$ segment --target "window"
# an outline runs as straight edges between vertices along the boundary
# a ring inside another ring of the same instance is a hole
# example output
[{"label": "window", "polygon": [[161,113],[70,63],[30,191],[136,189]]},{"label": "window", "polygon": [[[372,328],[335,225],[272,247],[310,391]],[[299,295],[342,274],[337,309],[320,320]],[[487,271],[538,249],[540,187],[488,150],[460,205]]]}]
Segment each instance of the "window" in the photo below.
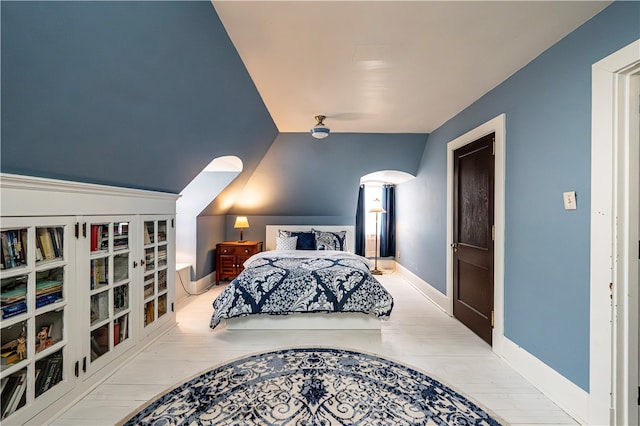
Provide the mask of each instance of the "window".
[{"label": "window", "polygon": [[[365,188],[365,257],[375,257],[376,237],[376,214],[368,212],[372,209],[375,200],[382,200],[382,183],[366,183]],[[378,227],[377,234],[379,239],[380,231],[380,215],[378,218]]]}]

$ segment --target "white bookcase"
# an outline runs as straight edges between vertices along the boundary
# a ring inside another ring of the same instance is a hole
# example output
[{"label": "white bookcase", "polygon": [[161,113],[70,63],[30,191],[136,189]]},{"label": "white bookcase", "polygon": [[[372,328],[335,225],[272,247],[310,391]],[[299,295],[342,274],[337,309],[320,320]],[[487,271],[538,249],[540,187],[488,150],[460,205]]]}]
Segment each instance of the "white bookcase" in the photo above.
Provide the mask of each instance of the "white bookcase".
[{"label": "white bookcase", "polygon": [[2,362],[0,373],[2,387],[0,419],[8,424],[43,424],[100,382],[149,342],[174,325],[175,271],[175,205],[177,195],[4,174],[0,174],[0,231],[2,250],[0,273]]},{"label": "white bookcase", "polygon": [[56,400],[58,395],[67,392],[74,386],[75,377],[71,374],[76,353],[72,337],[68,330],[77,304],[73,287],[73,274],[75,266],[73,246],[67,243],[73,224],[70,218],[30,218],[2,218],[2,230],[0,234],[2,249],[0,276],[0,292],[2,299],[1,341],[2,361],[0,376],[2,387],[0,416],[4,419],[32,407],[34,410],[43,409]]}]

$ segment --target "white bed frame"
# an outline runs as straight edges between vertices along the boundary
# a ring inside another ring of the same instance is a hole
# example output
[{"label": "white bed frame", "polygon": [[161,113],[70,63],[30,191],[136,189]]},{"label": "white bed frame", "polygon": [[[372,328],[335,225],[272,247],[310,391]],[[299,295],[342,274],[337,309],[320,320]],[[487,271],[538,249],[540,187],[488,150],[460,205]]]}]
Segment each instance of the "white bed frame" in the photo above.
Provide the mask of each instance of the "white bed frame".
[{"label": "white bed frame", "polygon": [[312,228],[321,231],[329,231],[336,232],[346,230],[345,244],[346,252],[355,253],[355,226],[351,225],[339,226],[330,226],[322,225],[324,226],[300,225],[266,225],[265,250],[275,250],[276,242],[276,238],[278,235],[280,230],[294,231],[298,232],[303,231],[310,231]]},{"label": "white bed frame", "polygon": [[[301,313],[288,315],[254,315],[226,320],[226,329],[231,330],[259,330],[314,329],[320,330],[325,329],[335,330],[348,329],[380,330],[382,320],[378,319],[371,315],[355,313]],[[323,231],[347,231],[345,241],[346,251],[355,252],[355,226],[275,225],[266,225],[266,231],[265,246],[266,250],[275,250],[275,239],[278,235],[279,230],[298,231],[308,231],[312,228]]]}]

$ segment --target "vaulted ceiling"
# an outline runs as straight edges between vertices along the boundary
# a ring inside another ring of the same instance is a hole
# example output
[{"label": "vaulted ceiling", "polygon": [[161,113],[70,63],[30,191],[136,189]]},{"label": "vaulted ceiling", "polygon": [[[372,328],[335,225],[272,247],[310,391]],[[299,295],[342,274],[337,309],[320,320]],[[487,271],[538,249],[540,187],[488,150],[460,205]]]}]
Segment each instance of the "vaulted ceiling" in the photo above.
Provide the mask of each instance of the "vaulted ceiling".
[{"label": "vaulted ceiling", "polygon": [[608,1],[331,1],[213,1],[213,5],[265,103],[280,132],[306,132],[315,123],[314,116],[321,113],[327,116],[326,124],[335,132],[380,133],[429,133],[489,91],[607,6]]}]

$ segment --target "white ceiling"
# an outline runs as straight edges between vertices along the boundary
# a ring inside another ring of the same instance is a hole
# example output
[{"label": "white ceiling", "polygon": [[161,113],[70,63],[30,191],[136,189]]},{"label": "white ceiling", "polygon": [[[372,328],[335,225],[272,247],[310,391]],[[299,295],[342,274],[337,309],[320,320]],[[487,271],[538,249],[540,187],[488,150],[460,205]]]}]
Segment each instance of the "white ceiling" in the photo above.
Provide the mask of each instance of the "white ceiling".
[{"label": "white ceiling", "polygon": [[496,2],[474,1],[235,1],[212,2],[280,132],[306,132],[315,124],[314,115],[326,114],[325,124],[334,132],[383,133],[429,133],[506,79],[540,54],[607,6],[611,2],[583,1],[508,1]]}]

